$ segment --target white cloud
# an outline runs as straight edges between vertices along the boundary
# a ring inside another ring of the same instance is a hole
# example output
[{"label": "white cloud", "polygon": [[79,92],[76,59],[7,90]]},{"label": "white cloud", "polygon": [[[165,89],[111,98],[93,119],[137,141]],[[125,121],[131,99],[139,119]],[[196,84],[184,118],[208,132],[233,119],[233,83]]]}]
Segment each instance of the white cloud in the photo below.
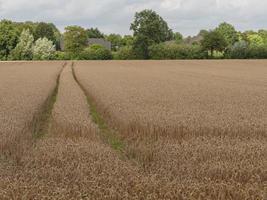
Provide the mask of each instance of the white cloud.
[{"label": "white cloud", "polygon": [[181,6],[182,1],[180,0],[163,0],[161,4],[162,7],[168,9],[175,10],[180,8]]},{"label": "white cloud", "polygon": [[97,26],[105,32],[109,33],[113,32],[125,34],[129,32],[130,23],[132,22],[135,12],[144,9],[152,9],[157,11],[169,24],[174,31],[179,31],[186,35],[195,34],[201,29],[209,29],[213,28],[219,23],[225,21],[232,23],[239,29],[243,30],[248,29],[253,29],[266,28],[267,10],[267,0],[100,0],[24,0],[0,0],[0,18],[6,18],[18,21],[32,20],[35,21],[49,21],[54,23],[63,30],[64,26],[76,24],[87,27]]}]

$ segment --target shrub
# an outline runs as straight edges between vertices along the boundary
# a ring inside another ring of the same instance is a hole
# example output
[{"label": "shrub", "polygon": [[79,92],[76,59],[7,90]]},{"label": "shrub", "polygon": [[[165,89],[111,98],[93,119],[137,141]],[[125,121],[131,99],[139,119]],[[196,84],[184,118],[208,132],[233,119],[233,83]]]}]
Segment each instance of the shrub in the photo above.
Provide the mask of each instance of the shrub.
[{"label": "shrub", "polygon": [[164,44],[162,43],[160,44],[156,44],[149,47],[149,56],[151,59],[160,60],[165,58],[166,60],[167,58],[167,52]]},{"label": "shrub", "polygon": [[7,59],[5,55],[4,56],[4,51],[1,51],[0,49],[0,61],[5,61]]},{"label": "shrub", "polygon": [[225,56],[226,58],[237,59],[246,59],[248,56],[248,48],[249,46],[247,42],[245,41],[241,41],[237,42],[231,47],[229,49],[226,53]]},{"label": "shrub", "polygon": [[149,55],[151,59],[161,60],[166,59],[201,59],[206,58],[206,52],[202,50],[202,49],[199,45],[195,45],[175,44],[166,44],[163,43],[159,44],[153,45],[149,47]]},{"label": "shrub", "polygon": [[55,45],[52,44],[54,43],[46,38],[39,38],[35,43],[34,47],[33,48],[33,59],[36,60],[49,60],[53,59],[55,51]]},{"label": "shrub", "polygon": [[266,59],[267,57],[267,46],[262,45],[260,46],[250,46],[248,52],[248,58],[253,59]]},{"label": "shrub", "polygon": [[108,60],[112,59],[112,56],[111,51],[100,45],[91,45],[90,47],[83,49],[85,50],[81,53],[79,58],[81,59],[88,60]]},{"label": "shrub", "polygon": [[226,58],[237,59],[263,59],[267,58],[267,46],[262,45],[258,46],[254,45],[249,45],[248,42],[244,41],[238,41],[240,42],[236,42],[229,50],[226,54]]},{"label": "shrub", "polygon": [[70,60],[71,58],[70,54],[65,52],[60,51],[56,51],[54,54],[54,59],[57,60]]},{"label": "shrub", "polygon": [[136,59],[136,56],[133,50],[132,46],[127,46],[120,48],[114,56],[114,59],[121,60],[132,60]]}]

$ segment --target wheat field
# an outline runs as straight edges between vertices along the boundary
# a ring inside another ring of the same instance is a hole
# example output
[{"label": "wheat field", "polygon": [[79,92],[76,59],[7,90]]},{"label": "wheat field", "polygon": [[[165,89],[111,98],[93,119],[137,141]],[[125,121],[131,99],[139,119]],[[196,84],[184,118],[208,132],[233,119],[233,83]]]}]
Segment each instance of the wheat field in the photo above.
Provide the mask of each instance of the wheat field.
[{"label": "wheat field", "polygon": [[101,62],[97,61],[83,62],[12,62],[0,63],[0,181],[0,199],[160,199],[225,200],[258,199],[265,200],[267,196],[267,72],[267,61],[243,60],[229,61],[195,61],[111,61]]},{"label": "wheat field", "polygon": [[129,124],[134,124],[139,123],[137,126],[151,125],[166,129],[167,126],[171,129],[181,126],[188,128],[190,133],[201,128],[221,130],[221,131],[230,132],[243,129],[249,132],[260,132],[266,129],[267,124],[266,103],[267,92],[266,87],[267,82],[266,77],[267,71],[266,66],[266,62],[258,61],[167,61],[149,61],[147,62],[133,61],[131,62],[81,63],[77,64],[77,75],[81,82],[88,90],[88,91],[107,112],[111,112],[119,123],[115,126],[129,126]]},{"label": "wheat field", "polygon": [[33,118],[37,114],[48,97],[51,95],[52,91],[56,84],[56,78],[59,73],[63,63],[60,62],[51,64],[35,62],[36,63],[17,62],[12,63],[0,63],[0,150],[6,154],[12,154],[14,155],[22,153],[22,150],[18,148],[22,148],[26,145],[20,145],[21,142],[29,142],[31,135],[27,134],[32,127]]}]

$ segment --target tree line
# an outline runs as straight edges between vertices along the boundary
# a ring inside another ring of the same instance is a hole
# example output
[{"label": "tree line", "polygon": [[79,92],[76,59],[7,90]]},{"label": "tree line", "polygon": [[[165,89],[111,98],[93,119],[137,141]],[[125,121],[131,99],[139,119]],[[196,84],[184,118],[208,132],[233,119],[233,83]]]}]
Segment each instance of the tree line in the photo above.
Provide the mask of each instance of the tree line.
[{"label": "tree line", "polygon": [[[13,22],[9,20],[0,20],[0,60],[67,60],[71,59],[82,60],[103,60],[116,59],[120,60],[143,59],[220,59],[228,58],[231,59],[262,59],[267,58],[267,30],[251,31],[240,32],[236,30],[234,26],[228,23],[224,22],[220,24],[215,28],[211,30],[201,30],[196,36],[183,38],[183,35],[170,29],[166,21],[153,10],[145,10],[136,13],[133,21],[130,26],[133,35],[125,35],[113,34],[105,35],[97,28],[92,28],[86,29],[79,26],[69,26],[65,28],[65,32],[62,35],[55,25],[51,23],[39,22]],[[97,44],[88,46],[87,44],[88,38],[102,38],[111,42],[111,50]],[[64,43],[64,50],[61,49],[61,43]]]}]

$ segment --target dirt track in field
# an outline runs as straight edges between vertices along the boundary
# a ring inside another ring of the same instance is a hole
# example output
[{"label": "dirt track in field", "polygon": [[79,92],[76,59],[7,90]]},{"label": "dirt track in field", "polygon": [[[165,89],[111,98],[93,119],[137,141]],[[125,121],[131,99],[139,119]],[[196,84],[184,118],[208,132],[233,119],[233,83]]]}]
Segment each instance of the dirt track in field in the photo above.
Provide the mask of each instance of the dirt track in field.
[{"label": "dirt track in field", "polygon": [[[70,136],[78,137],[80,135],[93,138],[95,137],[96,128],[97,128],[95,124],[91,121],[89,107],[87,103],[86,98],[83,92],[79,86],[74,79],[72,72],[72,68],[71,63],[68,63],[62,72],[59,81],[60,83],[58,91],[57,100],[54,107],[52,115],[53,121],[52,125],[52,129],[53,134],[62,134]],[[79,135],[72,135],[76,133]]]},{"label": "dirt track in field", "polygon": [[[29,129],[26,136],[21,131],[23,124],[30,122],[32,117],[38,110],[56,84],[56,78],[62,66],[60,62],[40,62],[0,63],[0,95],[0,112],[0,123],[5,124],[0,129],[1,137],[10,136],[10,125],[27,140],[31,140],[32,144],[25,153],[20,154],[20,162],[16,164],[7,154],[4,158],[0,153],[0,199],[196,199],[264,199],[266,194],[267,142],[266,138],[267,112],[267,61],[126,61],[94,62],[75,62],[72,72],[72,63],[68,62],[60,76],[55,101],[52,105],[49,124],[50,129],[41,137],[33,140]],[[123,146],[122,151],[116,151],[104,138],[97,126],[106,126],[106,134],[116,134]],[[104,124],[100,124],[101,120],[94,124],[92,115],[103,118]],[[6,120],[7,116],[17,121],[16,123]],[[15,105],[14,113],[10,113],[11,105]],[[9,98],[3,98],[2,94],[9,95]],[[23,147],[18,145],[17,152]],[[19,106],[20,98],[22,103],[23,107]]]}]

